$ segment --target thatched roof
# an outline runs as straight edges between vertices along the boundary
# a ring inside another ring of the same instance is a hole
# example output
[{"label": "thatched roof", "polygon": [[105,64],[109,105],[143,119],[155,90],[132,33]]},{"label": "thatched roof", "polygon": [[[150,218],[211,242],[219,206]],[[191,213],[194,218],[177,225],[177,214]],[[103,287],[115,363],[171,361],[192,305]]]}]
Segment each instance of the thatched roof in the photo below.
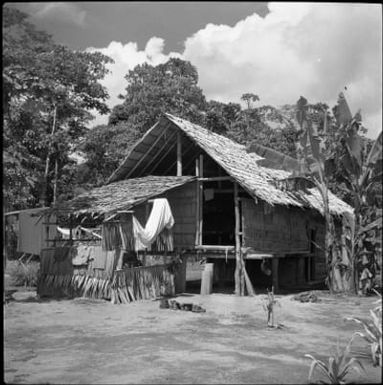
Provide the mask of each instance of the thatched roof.
[{"label": "thatched roof", "polygon": [[[317,210],[323,213],[322,202],[319,192],[316,188],[308,189],[304,191],[293,192],[281,189],[276,182],[283,180],[291,176],[291,172],[283,170],[278,170],[260,166],[258,163],[263,158],[255,153],[248,153],[245,146],[234,142],[227,138],[207,130],[199,126],[182,119],[167,114],[167,117],[200,146],[231,176],[244,188],[251,194],[263,200],[272,205],[278,204],[312,208]],[[340,215],[345,211],[351,212],[354,210],[347,204],[330,192],[329,193],[329,204],[331,212],[336,215]]]},{"label": "thatched roof", "polygon": [[[295,192],[282,188],[280,182],[291,176],[291,172],[263,167],[258,164],[263,158],[255,153],[248,153],[245,146],[190,122],[171,115],[167,113],[152,129],[148,131],[139,143],[133,149],[117,170],[110,177],[109,181],[123,179],[136,164],[140,146],[144,143],[148,144],[151,137],[155,138],[162,134],[162,130],[168,127],[170,121],[174,127],[179,129],[198,146],[202,149],[213,159],[248,192],[253,196],[261,199],[272,205],[291,205],[306,208],[311,208],[323,212],[322,205],[319,193],[315,188]],[[341,215],[343,211],[352,212],[352,208],[330,192],[329,197],[329,203],[331,212],[336,215]]]},{"label": "thatched roof", "polygon": [[[311,208],[323,213],[322,203],[319,192],[316,188],[296,190],[287,188],[284,181],[291,176],[292,172],[264,167],[259,164],[264,158],[252,152],[247,152],[246,147],[218,134],[207,130],[202,127],[166,113],[136,144],[131,150],[126,158],[108,180],[108,184],[83,195],[83,202],[81,196],[76,199],[76,206],[80,209],[81,204],[88,203],[87,210],[92,206],[92,211],[100,210],[104,212],[116,207],[130,207],[145,199],[149,196],[154,196],[176,186],[181,185],[191,180],[191,177],[174,177],[170,176],[158,177],[147,176],[142,178],[146,170],[151,168],[152,163],[156,164],[158,155],[162,152],[169,153],[175,149],[177,132],[181,131],[195,147],[202,149],[208,155],[220,166],[252,196],[263,200],[271,205],[290,205],[305,208]],[[329,204],[332,214],[340,215],[344,212],[353,212],[352,208],[333,194],[329,192]]]},{"label": "thatched roof", "polygon": [[67,203],[65,207],[79,213],[84,212],[111,213],[120,210],[127,210],[136,205],[162,193],[169,190],[183,185],[195,179],[195,177],[187,176],[175,177],[177,176],[148,176],[141,178],[127,179],[105,185],[94,189],[88,192],[82,194]]}]

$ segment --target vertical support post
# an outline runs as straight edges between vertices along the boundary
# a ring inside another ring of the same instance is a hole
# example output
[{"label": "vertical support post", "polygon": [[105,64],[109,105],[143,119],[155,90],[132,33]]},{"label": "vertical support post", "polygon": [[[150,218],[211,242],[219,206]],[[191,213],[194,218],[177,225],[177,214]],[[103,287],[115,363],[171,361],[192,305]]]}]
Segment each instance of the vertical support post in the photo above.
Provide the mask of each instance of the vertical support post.
[{"label": "vertical support post", "polygon": [[243,271],[243,267],[241,259],[240,231],[240,215],[239,211],[238,192],[238,186],[236,182],[233,182],[234,186],[234,200],[235,222],[235,256],[236,260],[235,275],[235,294],[239,296],[244,294],[244,291],[242,283]]},{"label": "vertical support post", "polygon": [[73,240],[72,225],[72,214],[69,214],[69,227],[70,235],[69,242],[71,247],[73,244]]},{"label": "vertical support post", "polygon": [[[203,220],[203,183],[204,182],[200,181],[199,186],[199,198],[200,202],[199,207],[199,245],[202,245],[202,240]],[[203,156],[201,153],[199,156],[199,177],[203,179]]]},{"label": "vertical support post", "polygon": [[199,172],[199,159],[198,156],[195,160],[195,174],[197,178],[196,185],[196,232],[195,245],[198,246],[200,238],[199,233],[199,228],[200,208],[199,210],[200,204],[200,189]]},{"label": "vertical support post", "polygon": [[279,265],[279,260],[278,255],[274,255],[272,259],[272,284],[274,289],[274,293],[277,293],[279,289],[278,269]]},{"label": "vertical support post", "polygon": [[[8,255],[7,250],[6,244],[8,239],[7,240],[6,224],[5,215],[3,214],[3,256],[3,270],[5,274]],[[3,290],[3,300],[5,300],[5,290]],[[4,203],[3,205],[3,212],[5,213],[6,209],[5,211]],[[4,301],[3,303],[5,303]]]},{"label": "vertical support post", "polygon": [[182,176],[182,148],[181,133],[179,129],[177,132],[177,176]]}]

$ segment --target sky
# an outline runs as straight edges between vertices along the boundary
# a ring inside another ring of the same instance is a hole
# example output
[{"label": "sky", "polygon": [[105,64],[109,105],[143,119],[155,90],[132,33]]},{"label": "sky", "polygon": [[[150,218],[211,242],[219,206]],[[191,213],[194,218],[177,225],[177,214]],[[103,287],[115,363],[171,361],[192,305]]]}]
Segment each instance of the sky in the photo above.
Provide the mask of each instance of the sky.
[{"label": "sky", "polygon": [[[124,92],[126,85],[125,74],[137,65],[145,62],[155,65],[165,62],[171,57],[178,57],[189,61],[197,68],[199,75],[199,84],[207,98],[224,102],[239,102],[242,94],[249,92],[259,95],[258,105],[273,105],[294,104],[302,94],[310,102],[325,102],[331,107],[335,105],[339,92],[344,92],[353,114],[361,109],[364,124],[368,129],[368,136],[375,139],[382,128],[382,6],[378,4],[356,3],[332,3],[187,2],[53,2],[49,3],[15,3],[11,5],[30,15],[29,21],[52,35],[55,41],[76,49],[101,52],[113,58],[115,63],[108,68],[112,71],[102,82],[107,88],[110,95],[109,106],[112,107],[122,101],[116,97]],[[107,116],[96,116],[93,125],[107,123]]]}]

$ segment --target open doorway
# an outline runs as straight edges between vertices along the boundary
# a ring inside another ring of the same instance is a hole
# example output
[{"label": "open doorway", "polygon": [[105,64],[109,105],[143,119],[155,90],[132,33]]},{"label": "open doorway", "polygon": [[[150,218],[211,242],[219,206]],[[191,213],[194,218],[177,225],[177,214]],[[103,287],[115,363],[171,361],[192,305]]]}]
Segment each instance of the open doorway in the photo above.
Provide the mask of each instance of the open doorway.
[{"label": "open doorway", "polygon": [[203,216],[202,237],[202,245],[214,245],[233,246],[235,243],[235,236],[234,232],[235,226],[234,203],[233,190],[233,184],[228,181],[223,181],[219,182],[206,182],[203,186],[203,208],[202,212]]}]

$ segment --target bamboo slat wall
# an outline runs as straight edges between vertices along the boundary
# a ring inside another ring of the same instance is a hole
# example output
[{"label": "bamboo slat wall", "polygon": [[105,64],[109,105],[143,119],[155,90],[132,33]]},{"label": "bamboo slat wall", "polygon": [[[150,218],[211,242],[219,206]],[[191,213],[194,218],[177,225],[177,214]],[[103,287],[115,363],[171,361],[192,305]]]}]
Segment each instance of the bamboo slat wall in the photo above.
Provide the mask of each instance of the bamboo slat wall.
[{"label": "bamboo slat wall", "polygon": [[[158,198],[167,198],[172,211],[175,222],[173,229],[174,245],[175,249],[181,249],[185,248],[189,249],[194,248],[196,229],[196,182],[191,182],[185,185],[158,196]],[[145,209],[146,203],[134,207],[134,213],[140,221],[143,226],[145,224],[143,212],[151,213]]]},{"label": "bamboo slat wall", "polygon": [[[288,208],[281,206],[276,206],[272,207],[261,201],[255,204],[253,199],[242,198],[242,205],[243,227],[243,246],[252,248],[258,251],[264,252],[281,253],[309,252],[310,248],[310,243],[308,229],[315,228],[321,229],[322,225],[309,215],[306,211],[292,207]],[[317,241],[321,242],[320,236]]]},{"label": "bamboo slat wall", "polygon": [[195,214],[197,205],[196,198],[196,182],[192,182],[182,188],[176,189],[165,194],[164,195],[169,201],[175,221],[173,232],[174,238],[174,246],[177,248],[193,248],[195,243],[196,225],[196,214]]}]

